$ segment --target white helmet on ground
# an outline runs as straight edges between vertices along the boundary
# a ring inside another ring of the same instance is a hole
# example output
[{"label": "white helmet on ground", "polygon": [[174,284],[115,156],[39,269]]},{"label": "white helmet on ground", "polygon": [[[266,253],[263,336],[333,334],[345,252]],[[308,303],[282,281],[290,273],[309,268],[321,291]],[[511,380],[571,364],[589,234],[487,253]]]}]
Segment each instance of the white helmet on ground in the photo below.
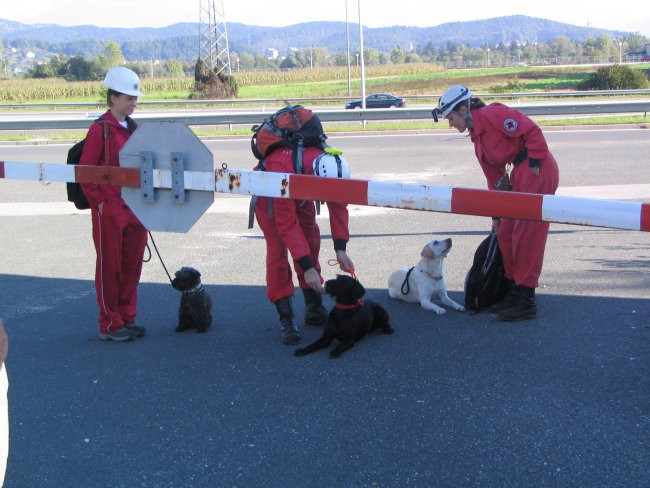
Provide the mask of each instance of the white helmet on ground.
[{"label": "white helmet on ground", "polygon": [[315,158],[313,164],[313,171],[315,176],[318,176],[332,178],[340,178],[349,179],[350,175],[349,165],[346,159],[342,155],[336,154],[329,154],[325,152]]},{"label": "white helmet on ground", "polygon": [[104,86],[114,91],[131,96],[145,96],[140,91],[140,81],[138,75],[130,69],[119,66],[113,68],[108,71],[103,82]]},{"label": "white helmet on ground", "polygon": [[449,115],[449,114],[460,102],[471,99],[473,95],[471,91],[466,87],[462,85],[453,85],[444,92],[439,101],[439,104],[432,114],[436,122],[439,116],[444,119]]}]

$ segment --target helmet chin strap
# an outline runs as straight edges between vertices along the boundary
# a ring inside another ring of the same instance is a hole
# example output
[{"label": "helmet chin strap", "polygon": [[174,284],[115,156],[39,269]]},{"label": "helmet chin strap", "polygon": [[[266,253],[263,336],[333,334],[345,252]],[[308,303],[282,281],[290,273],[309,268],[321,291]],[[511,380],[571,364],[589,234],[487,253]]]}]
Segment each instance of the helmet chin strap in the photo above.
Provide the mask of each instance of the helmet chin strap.
[{"label": "helmet chin strap", "polygon": [[463,114],[462,115],[468,129],[473,129],[473,122],[471,116],[471,112],[470,107],[471,103],[471,99],[468,99],[467,104],[467,112]]}]

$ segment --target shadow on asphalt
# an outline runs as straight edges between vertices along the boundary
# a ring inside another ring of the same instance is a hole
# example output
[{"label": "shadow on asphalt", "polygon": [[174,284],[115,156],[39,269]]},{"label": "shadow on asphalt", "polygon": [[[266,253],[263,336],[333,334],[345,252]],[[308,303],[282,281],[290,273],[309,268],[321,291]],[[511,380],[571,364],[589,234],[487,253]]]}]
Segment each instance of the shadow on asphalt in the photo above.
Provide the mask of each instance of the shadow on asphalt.
[{"label": "shadow on asphalt", "polygon": [[[539,294],[539,318],[518,324],[503,324],[486,314],[449,312],[439,317],[412,304],[391,300],[385,290],[369,289],[367,296],[386,306],[397,333],[389,337],[374,332],[335,361],[324,350],[298,359],[279,340],[275,314],[261,286],[205,286],[214,303],[215,326],[206,334],[174,332],[179,295],[167,284],[141,283],[139,324],[148,327],[147,337],[123,345],[96,340],[96,306],[92,282],[0,274],[0,308],[11,342],[7,364],[10,380],[11,447],[6,486],[164,487],[255,486],[415,486],[642,486],[647,479],[647,440],[650,367],[648,361],[650,299]],[[318,338],[319,328],[302,328],[303,344]],[[298,320],[302,319],[302,297],[295,299]],[[451,292],[451,298],[462,302],[461,292]]]}]

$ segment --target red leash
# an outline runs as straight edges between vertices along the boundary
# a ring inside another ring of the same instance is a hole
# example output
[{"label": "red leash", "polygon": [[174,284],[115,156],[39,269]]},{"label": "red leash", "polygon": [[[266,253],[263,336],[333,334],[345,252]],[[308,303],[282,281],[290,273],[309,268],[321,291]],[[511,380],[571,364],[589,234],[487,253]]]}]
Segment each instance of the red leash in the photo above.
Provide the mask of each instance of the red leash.
[{"label": "red leash", "polygon": [[[359,280],[357,276],[353,267],[349,267],[351,268],[347,271],[356,281],[360,281]],[[335,266],[339,265],[339,264],[338,260],[334,259],[330,259],[327,263],[331,266]]]}]

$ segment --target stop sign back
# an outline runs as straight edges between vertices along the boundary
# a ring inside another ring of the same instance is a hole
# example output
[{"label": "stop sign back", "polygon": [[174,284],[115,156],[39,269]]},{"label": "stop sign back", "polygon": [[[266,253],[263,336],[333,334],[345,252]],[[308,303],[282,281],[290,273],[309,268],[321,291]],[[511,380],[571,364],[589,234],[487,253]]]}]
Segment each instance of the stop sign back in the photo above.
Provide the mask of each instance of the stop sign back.
[{"label": "stop sign back", "polygon": [[[185,124],[178,122],[145,122],[139,126],[120,151],[120,167],[141,169],[141,188],[123,186],[122,191],[123,199],[147,229],[152,231],[187,232],[214,202],[214,179],[213,156],[208,149]],[[211,176],[212,187],[200,190],[186,188],[185,179],[186,172],[200,172]],[[159,175],[169,176],[170,188],[161,187],[156,181],[165,178]]]}]

